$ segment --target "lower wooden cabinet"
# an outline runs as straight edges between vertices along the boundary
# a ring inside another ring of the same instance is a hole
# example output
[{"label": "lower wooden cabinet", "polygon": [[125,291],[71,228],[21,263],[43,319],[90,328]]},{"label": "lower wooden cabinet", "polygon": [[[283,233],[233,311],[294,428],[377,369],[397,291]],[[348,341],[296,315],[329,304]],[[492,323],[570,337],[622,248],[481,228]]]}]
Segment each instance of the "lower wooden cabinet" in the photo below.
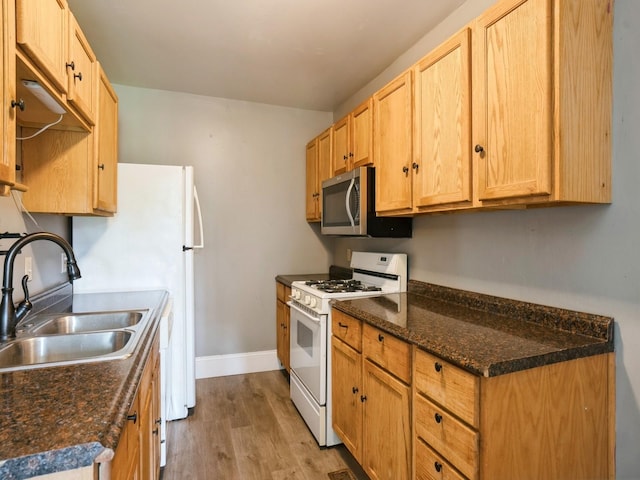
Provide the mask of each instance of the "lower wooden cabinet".
[{"label": "lower wooden cabinet", "polygon": [[[409,344],[367,325],[360,329],[361,322],[333,309],[332,318],[332,377],[333,427],[351,453],[362,466],[369,477],[376,480],[409,480],[411,471],[411,431],[410,410],[411,390],[409,385],[394,376],[391,372],[372,362],[369,357],[394,370],[398,347],[402,351],[402,343],[410,353]],[[366,341],[367,337],[374,338],[378,345]],[[348,331],[354,331],[366,339],[356,337]],[[362,344],[362,353],[355,350]],[[387,347],[391,343],[395,344],[393,348]]]},{"label": "lower wooden cabinet", "polygon": [[291,288],[279,282],[276,282],[276,289],[277,293],[276,304],[276,333],[277,355],[278,359],[285,370],[289,373],[290,369],[290,344],[290,308],[286,303],[291,293]]},{"label": "lower wooden cabinet", "polygon": [[160,423],[160,377],[159,334],[156,333],[151,352],[147,360],[136,395],[129,409],[127,423],[124,428],[112,462],[112,480],[127,480],[138,479],[142,480],[159,479],[160,473],[160,437],[159,433]]}]

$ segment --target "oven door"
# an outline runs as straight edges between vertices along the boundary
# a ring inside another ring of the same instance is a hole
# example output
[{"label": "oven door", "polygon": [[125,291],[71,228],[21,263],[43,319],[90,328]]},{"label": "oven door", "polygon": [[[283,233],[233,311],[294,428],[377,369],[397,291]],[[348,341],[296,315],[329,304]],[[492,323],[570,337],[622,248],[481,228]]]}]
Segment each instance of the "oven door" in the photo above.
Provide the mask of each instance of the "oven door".
[{"label": "oven door", "polygon": [[326,405],[326,374],[327,364],[326,360],[327,348],[327,315],[311,314],[297,307],[295,303],[290,302],[290,367],[292,371],[320,406]]}]

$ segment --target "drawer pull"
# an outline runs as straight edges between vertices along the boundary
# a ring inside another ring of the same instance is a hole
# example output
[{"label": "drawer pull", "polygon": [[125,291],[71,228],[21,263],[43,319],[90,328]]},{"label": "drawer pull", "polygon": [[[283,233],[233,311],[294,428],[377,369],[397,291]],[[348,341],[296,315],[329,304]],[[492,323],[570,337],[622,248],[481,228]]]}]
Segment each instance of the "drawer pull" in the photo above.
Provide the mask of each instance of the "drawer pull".
[{"label": "drawer pull", "polygon": [[338,322],[338,326],[342,328],[348,329],[348,325],[346,324],[341,323],[343,322]]},{"label": "drawer pull", "polygon": [[438,363],[440,362],[435,362],[434,367],[436,372],[440,372],[442,369],[442,364]]},{"label": "drawer pull", "polygon": [[435,413],[434,418],[437,424],[441,423],[443,417],[438,413]]},{"label": "drawer pull", "polygon": [[435,460],[434,467],[437,473],[442,471],[442,464]]},{"label": "drawer pull", "polygon": [[381,342],[385,341],[384,340],[384,336],[381,334],[378,335],[378,340]]},{"label": "drawer pull", "polygon": [[128,421],[133,421],[134,425],[137,421],[137,412],[132,413],[134,414],[129,415],[126,417]]},{"label": "drawer pull", "polygon": [[352,387],[352,393],[354,394],[358,393],[359,389],[356,387]]}]

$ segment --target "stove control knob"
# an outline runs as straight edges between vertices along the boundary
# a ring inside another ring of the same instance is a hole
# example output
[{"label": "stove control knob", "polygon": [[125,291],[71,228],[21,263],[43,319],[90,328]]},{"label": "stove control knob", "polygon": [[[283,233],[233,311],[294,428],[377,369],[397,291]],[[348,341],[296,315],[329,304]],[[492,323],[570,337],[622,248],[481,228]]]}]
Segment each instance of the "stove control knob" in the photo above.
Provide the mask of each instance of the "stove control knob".
[{"label": "stove control knob", "polygon": [[312,297],[310,300],[310,306],[311,308],[315,308],[317,305],[317,299],[316,297]]},{"label": "stove control knob", "polygon": [[292,297],[295,299],[299,299],[300,297],[300,291],[296,289],[293,289],[292,292]]},{"label": "stove control knob", "polygon": [[305,295],[304,299],[304,303],[307,305],[311,304],[310,303],[310,297],[309,295]]}]

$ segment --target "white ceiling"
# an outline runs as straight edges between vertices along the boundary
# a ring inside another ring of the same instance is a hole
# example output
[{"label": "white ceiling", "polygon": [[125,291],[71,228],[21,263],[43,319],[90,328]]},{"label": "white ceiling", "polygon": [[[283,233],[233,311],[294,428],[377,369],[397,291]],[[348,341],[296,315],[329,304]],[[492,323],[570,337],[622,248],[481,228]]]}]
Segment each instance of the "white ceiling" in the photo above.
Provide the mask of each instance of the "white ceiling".
[{"label": "white ceiling", "polygon": [[461,4],[463,0],[106,0],[67,0],[112,83],[325,111],[331,111],[374,77]]}]

